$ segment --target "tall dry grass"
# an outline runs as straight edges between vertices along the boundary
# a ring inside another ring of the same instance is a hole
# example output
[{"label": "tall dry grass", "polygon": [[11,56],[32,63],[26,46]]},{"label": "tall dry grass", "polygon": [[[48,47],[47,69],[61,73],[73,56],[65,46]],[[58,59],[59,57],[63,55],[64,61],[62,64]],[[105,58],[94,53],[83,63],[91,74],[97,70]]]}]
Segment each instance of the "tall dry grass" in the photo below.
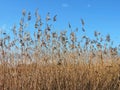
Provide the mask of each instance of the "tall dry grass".
[{"label": "tall dry grass", "polygon": [[[53,24],[57,22],[57,14],[52,19],[50,13],[47,13],[44,23],[41,18],[41,17],[36,9],[35,15],[36,19],[34,24],[34,32],[27,32],[28,25],[31,21],[31,14],[29,11],[27,14],[26,10],[23,10],[21,19],[19,23],[19,27],[17,29],[17,25],[14,25],[12,29],[13,34],[7,34],[7,32],[2,31],[0,37],[0,90],[120,90],[120,61],[119,52],[120,46],[114,47],[109,34],[105,37],[102,37],[101,33],[96,31],[94,33],[95,38],[92,39],[86,35],[85,24],[84,20],[81,18],[81,29],[76,28],[74,31],[70,23],[68,25],[68,31],[62,31],[58,33],[53,30],[54,28]],[[84,34],[78,38],[76,34],[80,32]]]}]

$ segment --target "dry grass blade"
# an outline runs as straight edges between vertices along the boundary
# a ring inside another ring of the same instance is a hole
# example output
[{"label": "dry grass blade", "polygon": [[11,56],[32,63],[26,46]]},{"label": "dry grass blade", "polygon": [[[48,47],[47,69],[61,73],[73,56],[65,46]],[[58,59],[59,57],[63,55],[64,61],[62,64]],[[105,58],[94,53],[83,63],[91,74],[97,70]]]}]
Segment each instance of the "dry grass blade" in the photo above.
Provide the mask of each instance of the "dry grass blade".
[{"label": "dry grass blade", "polygon": [[86,25],[85,24],[83,19],[81,19],[82,26]]}]

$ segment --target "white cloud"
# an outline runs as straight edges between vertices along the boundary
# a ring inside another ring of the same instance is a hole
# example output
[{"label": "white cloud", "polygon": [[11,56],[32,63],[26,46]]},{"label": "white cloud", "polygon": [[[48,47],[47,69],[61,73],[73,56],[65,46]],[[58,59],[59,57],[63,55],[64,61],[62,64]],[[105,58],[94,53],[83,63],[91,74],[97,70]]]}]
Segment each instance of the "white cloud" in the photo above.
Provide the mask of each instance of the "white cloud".
[{"label": "white cloud", "polygon": [[65,8],[70,6],[68,5],[70,4],[64,3],[63,2],[62,7],[66,7]]}]

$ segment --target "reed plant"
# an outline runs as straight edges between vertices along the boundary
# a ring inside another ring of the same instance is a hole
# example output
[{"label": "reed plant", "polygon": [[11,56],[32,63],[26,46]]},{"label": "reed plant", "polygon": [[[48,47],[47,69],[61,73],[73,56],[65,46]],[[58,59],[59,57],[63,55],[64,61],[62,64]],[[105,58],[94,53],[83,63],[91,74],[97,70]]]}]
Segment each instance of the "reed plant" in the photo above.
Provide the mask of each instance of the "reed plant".
[{"label": "reed plant", "polygon": [[[85,23],[83,19],[81,19],[81,28],[72,29],[72,24],[68,23],[68,30],[63,30],[59,33],[53,29],[55,23],[57,23],[57,15],[53,16],[48,12],[46,16],[44,21],[41,17],[38,10],[35,11],[35,22],[31,22],[32,17],[31,12],[28,12],[25,10],[22,11],[22,16],[20,20],[19,25],[14,25],[10,32],[13,34],[8,34],[7,32],[1,31],[0,36],[0,90],[120,90],[120,59],[119,55],[120,45],[115,47],[114,47],[109,34],[104,37],[100,32],[96,31],[94,33],[94,39],[93,39],[86,35]],[[34,29],[32,32],[28,32],[27,27],[28,29],[30,23],[34,24]],[[77,35],[79,32],[83,34],[78,37]]]}]

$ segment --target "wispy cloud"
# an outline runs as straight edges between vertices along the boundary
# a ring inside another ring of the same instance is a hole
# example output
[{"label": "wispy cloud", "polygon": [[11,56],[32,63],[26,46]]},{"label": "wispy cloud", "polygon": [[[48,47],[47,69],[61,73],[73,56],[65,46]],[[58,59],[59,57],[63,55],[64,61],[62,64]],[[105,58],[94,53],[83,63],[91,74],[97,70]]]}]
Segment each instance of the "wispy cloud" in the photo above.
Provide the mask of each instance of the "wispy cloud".
[{"label": "wispy cloud", "polygon": [[10,33],[11,28],[7,26],[9,25],[6,24],[4,24],[0,26],[0,33],[7,32],[5,33]]},{"label": "wispy cloud", "polygon": [[1,30],[5,30],[6,28],[6,24],[4,24],[1,26],[0,27]]},{"label": "wispy cloud", "polygon": [[69,7],[69,4],[67,3],[62,3],[62,7],[65,7],[63,8]]}]

